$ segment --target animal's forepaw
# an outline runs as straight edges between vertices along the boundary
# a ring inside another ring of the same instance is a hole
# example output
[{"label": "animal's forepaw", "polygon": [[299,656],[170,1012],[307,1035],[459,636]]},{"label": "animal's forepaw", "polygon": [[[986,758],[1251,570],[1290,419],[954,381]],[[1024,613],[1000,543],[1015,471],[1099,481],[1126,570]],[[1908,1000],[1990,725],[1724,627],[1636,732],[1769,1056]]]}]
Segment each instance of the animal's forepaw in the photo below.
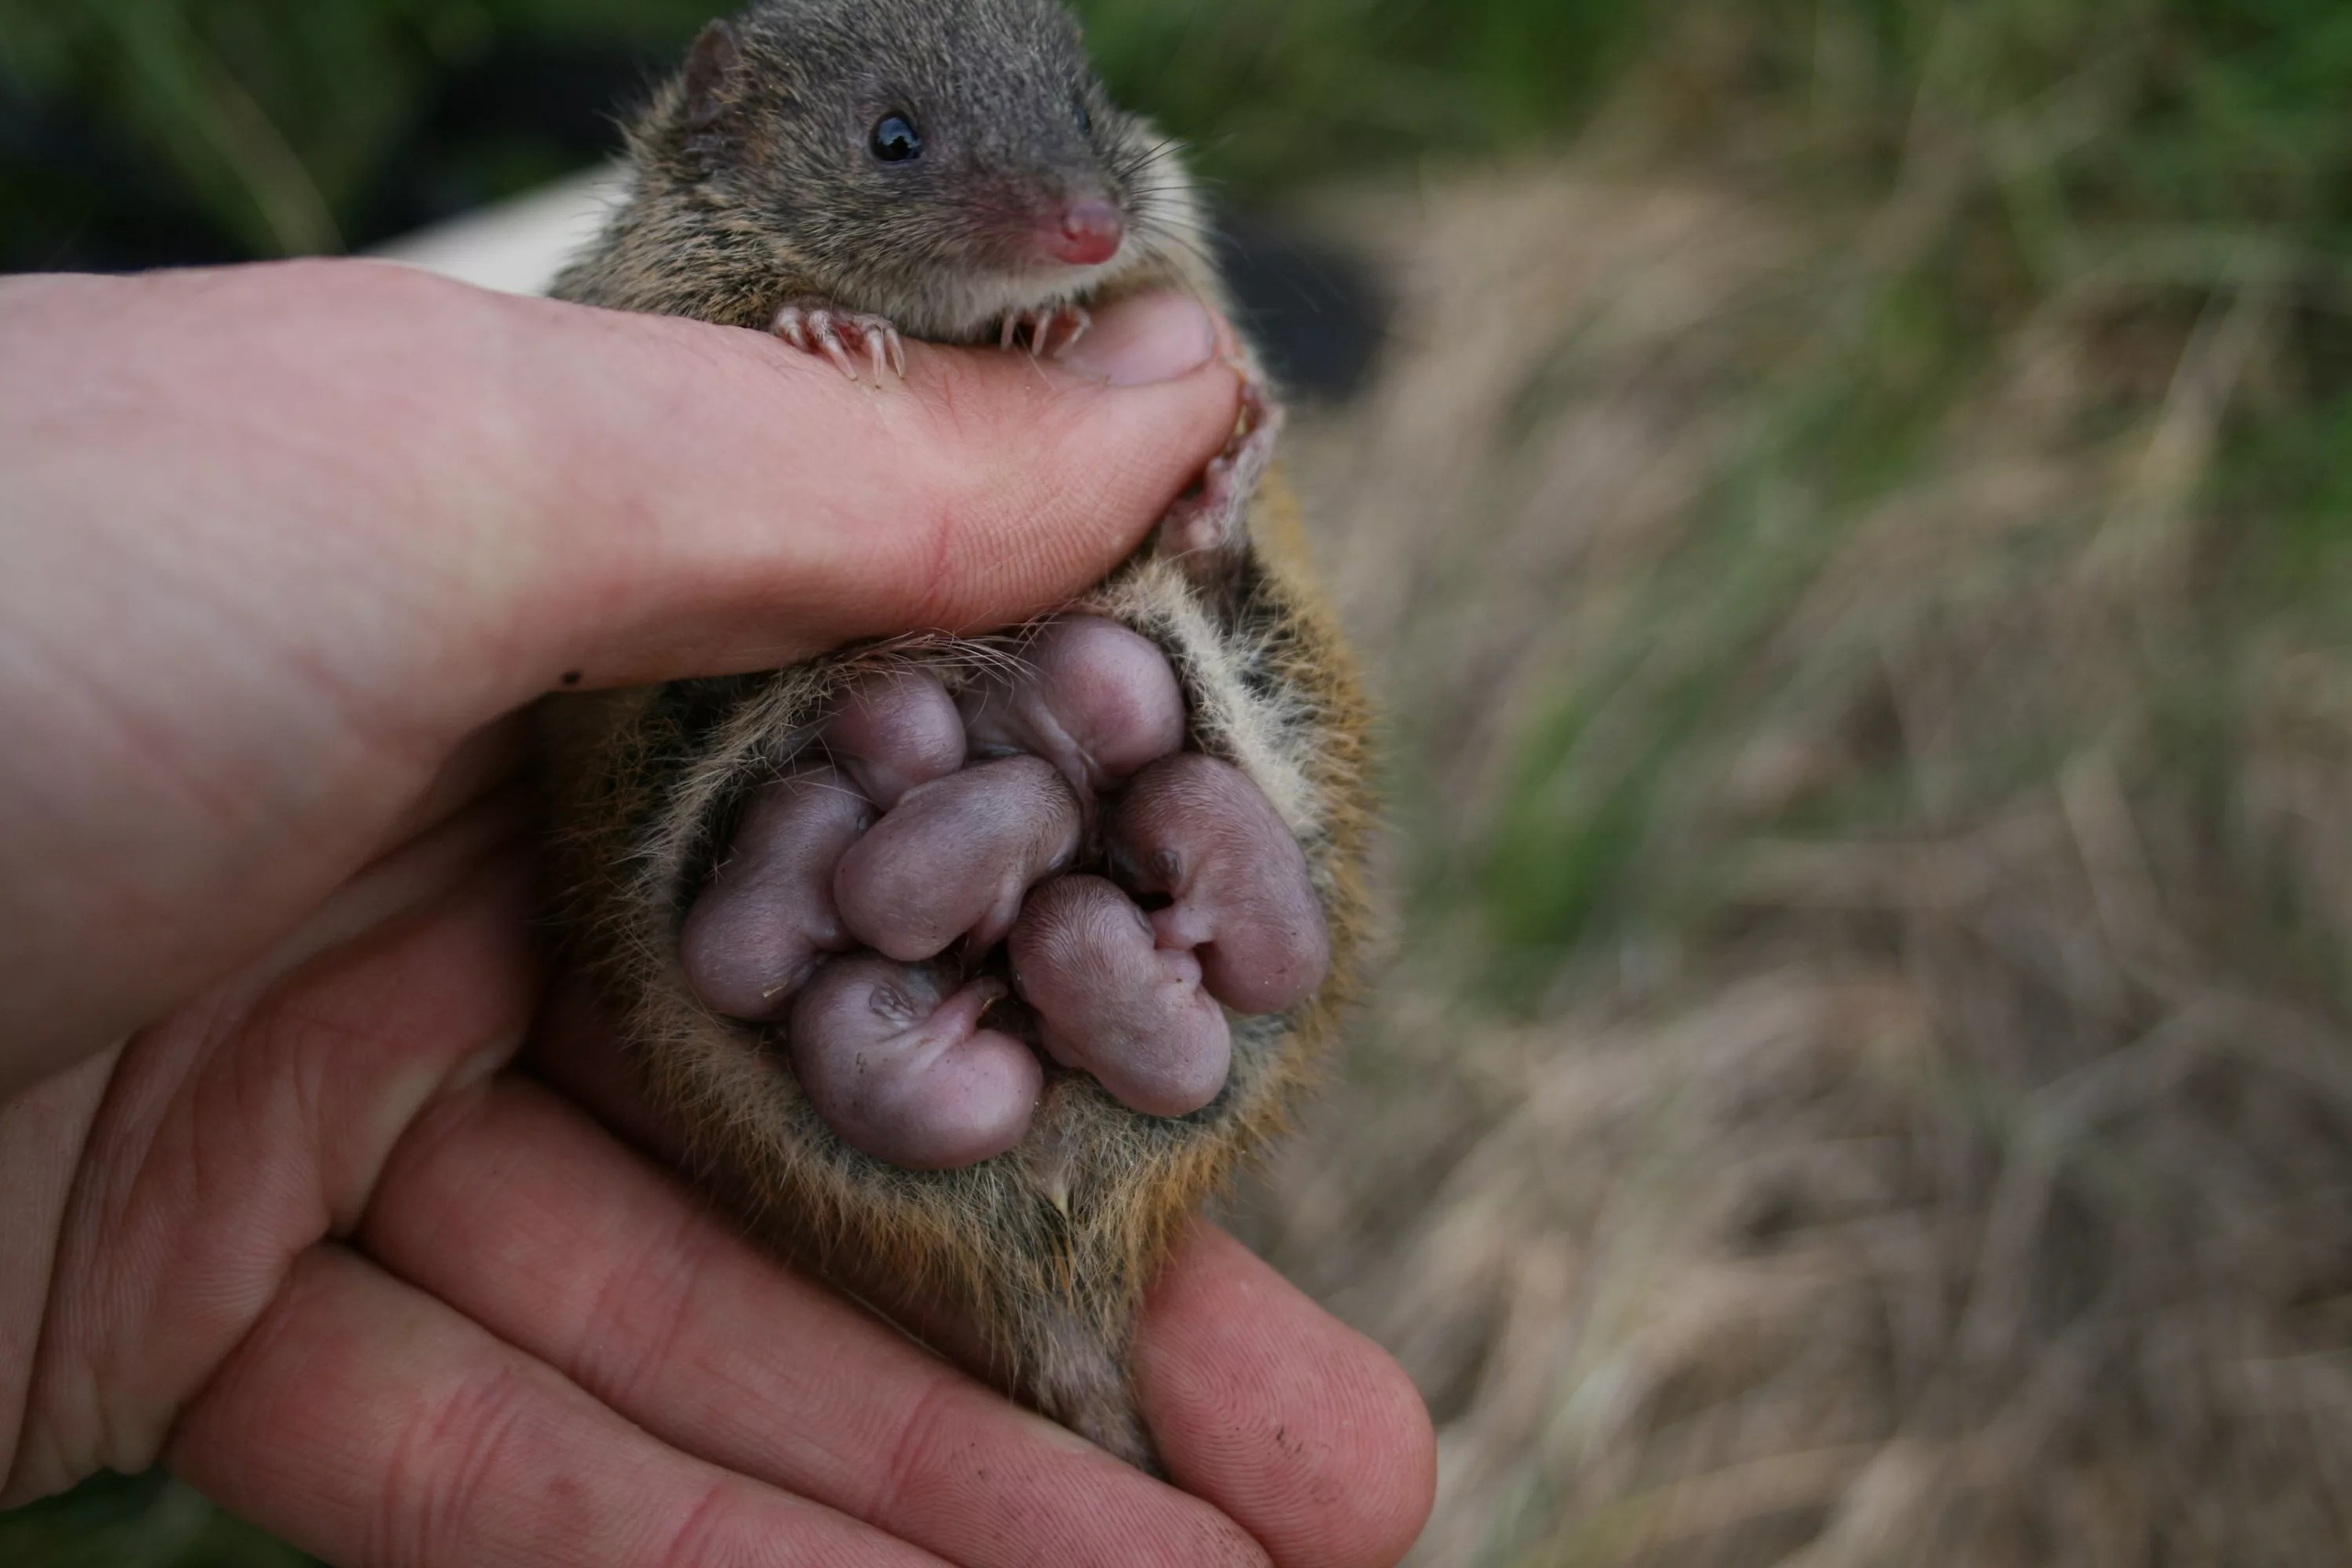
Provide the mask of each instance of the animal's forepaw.
[{"label": "animal's forepaw", "polygon": [[1283,412],[1262,382],[1251,375],[1244,379],[1241,411],[1233,437],[1206,468],[1197,484],[1170,507],[1156,534],[1158,554],[1177,561],[1196,584],[1207,590],[1224,582],[1239,562],[1248,547],[1247,518],[1249,505],[1271,461]]},{"label": "animal's forepaw", "polygon": [[859,379],[857,355],[865,355],[876,386],[882,383],[886,370],[905,377],[904,342],[897,326],[884,316],[844,310],[824,299],[802,299],[788,302],[780,309],[770,329],[778,338],[805,352],[822,354],[853,382]]},{"label": "animal's forepaw", "polygon": [[1083,337],[1091,325],[1091,315],[1084,309],[1073,304],[1018,312],[1007,315],[1002,325],[1001,345],[1008,350],[1025,340],[1033,355],[1052,357],[1067,352]]}]

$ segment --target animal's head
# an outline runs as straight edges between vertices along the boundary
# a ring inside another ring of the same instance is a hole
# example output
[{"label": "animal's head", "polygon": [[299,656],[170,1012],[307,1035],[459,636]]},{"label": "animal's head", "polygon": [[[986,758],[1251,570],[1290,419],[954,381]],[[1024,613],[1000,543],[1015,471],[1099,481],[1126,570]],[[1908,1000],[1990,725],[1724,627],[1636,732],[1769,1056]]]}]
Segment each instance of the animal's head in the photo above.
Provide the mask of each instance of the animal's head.
[{"label": "animal's head", "polygon": [[706,220],[740,236],[769,236],[781,258],[841,304],[889,316],[913,336],[960,341],[985,333],[1008,312],[1069,301],[1176,248],[1199,244],[1190,186],[1168,143],[1113,103],[1086,59],[1077,22],[1054,0],[772,0],[704,31],[655,121],[653,152]]}]

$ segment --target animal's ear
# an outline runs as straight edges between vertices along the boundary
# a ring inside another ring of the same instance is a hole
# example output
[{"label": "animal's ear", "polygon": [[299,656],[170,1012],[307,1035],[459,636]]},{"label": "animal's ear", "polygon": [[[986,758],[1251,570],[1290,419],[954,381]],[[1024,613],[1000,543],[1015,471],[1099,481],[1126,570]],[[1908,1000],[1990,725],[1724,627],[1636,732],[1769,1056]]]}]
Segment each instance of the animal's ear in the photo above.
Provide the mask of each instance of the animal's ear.
[{"label": "animal's ear", "polygon": [[685,119],[688,151],[709,170],[716,164],[727,143],[727,122],[735,100],[743,61],[740,39],[732,24],[723,18],[710,22],[697,38],[690,52],[684,78]]},{"label": "animal's ear", "polygon": [[693,45],[685,73],[686,108],[689,125],[699,130],[716,126],[724,116],[733,96],[731,89],[743,62],[740,41],[732,23],[719,18],[707,24]]}]

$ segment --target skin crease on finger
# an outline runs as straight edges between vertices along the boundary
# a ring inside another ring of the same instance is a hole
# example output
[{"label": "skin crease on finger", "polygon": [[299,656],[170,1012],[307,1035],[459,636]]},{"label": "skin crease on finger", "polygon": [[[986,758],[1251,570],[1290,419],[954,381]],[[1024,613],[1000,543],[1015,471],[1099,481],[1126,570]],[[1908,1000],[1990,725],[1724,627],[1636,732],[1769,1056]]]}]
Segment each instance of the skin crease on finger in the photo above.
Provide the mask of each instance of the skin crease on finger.
[{"label": "skin crease on finger", "polygon": [[0,1093],[122,1037],[254,954],[315,900],[387,847],[390,827],[419,805],[460,739],[576,670],[592,685],[768,667],[865,634],[1013,623],[1083,587],[1126,553],[1232,427],[1237,379],[1202,355],[1171,379],[1109,389],[989,352],[917,349],[899,395],[878,397],[759,333],[493,296],[385,264],[317,262],[122,279],[36,278],[0,281],[0,513],[23,524],[0,531],[0,701],[18,733],[0,764],[0,928],[17,934],[0,953]]}]

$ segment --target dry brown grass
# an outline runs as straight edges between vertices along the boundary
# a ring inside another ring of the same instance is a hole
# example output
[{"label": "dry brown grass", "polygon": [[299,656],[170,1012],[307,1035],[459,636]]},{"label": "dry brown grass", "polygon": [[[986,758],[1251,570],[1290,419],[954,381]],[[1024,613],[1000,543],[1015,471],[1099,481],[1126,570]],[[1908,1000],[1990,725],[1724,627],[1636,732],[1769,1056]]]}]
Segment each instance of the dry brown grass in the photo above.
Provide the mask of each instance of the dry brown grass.
[{"label": "dry brown grass", "polygon": [[[1335,201],[1326,217],[1385,258],[1405,306],[1387,372],[1364,405],[1302,430],[1294,459],[1325,514],[1328,563],[1392,700],[1407,917],[1395,973],[1318,1123],[1271,1176],[1248,1217],[1275,1259],[1406,1359],[1442,1424],[1443,1494],[1417,1560],[1432,1564],[2316,1564],[2352,1555],[2352,1062],[2335,957],[2352,913],[2352,658],[2301,621],[2215,604],[2231,523],[2203,499],[2220,423],[2259,383],[2280,317],[2261,288],[2222,288],[2200,322],[2131,330],[2122,292],[2075,288],[2005,327],[1967,384],[1939,402],[1894,479],[1834,505],[1755,457],[1903,243],[1900,215],[1815,233],[1714,192],[1535,170]],[[1612,908],[1546,961],[1547,987],[1498,1005],[1493,880],[1450,874],[1528,812],[1602,826],[1557,843],[1633,841]],[[1581,716],[1551,764],[1528,772],[1526,744],[1569,701]],[[1740,488],[1765,491],[1733,535],[1708,520]],[[1636,818],[1584,809],[1633,782]]]}]

